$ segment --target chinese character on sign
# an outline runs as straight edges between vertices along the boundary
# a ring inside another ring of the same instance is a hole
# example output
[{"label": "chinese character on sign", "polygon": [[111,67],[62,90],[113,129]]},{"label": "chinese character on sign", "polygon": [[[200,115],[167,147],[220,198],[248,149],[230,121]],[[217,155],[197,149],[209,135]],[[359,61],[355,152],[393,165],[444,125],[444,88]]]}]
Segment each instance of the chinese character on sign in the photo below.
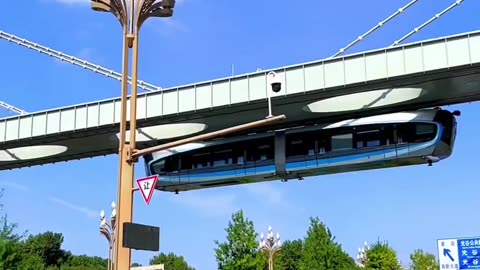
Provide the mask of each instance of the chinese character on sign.
[{"label": "chinese character on sign", "polygon": [[468,265],[468,260],[465,259],[461,262],[463,262],[463,265]]},{"label": "chinese character on sign", "polygon": [[477,249],[473,249],[472,251],[472,255],[476,256],[478,253]]},{"label": "chinese character on sign", "polygon": [[443,248],[445,245],[445,244],[442,240],[441,245]]},{"label": "chinese character on sign", "polygon": [[453,241],[451,241],[450,245],[453,246],[455,246],[455,242]]},{"label": "chinese character on sign", "polygon": [[467,256],[468,254],[467,255],[467,250],[462,250],[462,256]]}]

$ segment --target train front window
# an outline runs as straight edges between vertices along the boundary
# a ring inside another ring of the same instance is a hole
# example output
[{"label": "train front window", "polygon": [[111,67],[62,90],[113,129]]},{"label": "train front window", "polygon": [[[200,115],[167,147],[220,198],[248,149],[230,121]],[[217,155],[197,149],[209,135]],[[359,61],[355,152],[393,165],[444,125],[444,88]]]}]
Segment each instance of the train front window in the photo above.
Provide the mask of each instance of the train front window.
[{"label": "train front window", "polygon": [[419,123],[415,125],[415,142],[423,142],[431,140],[435,137],[436,133],[436,126],[431,124],[430,124]]},{"label": "train front window", "polygon": [[415,143],[426,142],[434,139],[436,135],[437,131],[437,127],[435,124],[427,123],[409,123],[403,124],[398,125],[397,129],[398,140],[397,138],[399,144],[406,143]]},{"label": "train front window", "polygon": [[156,161],[151,164],[151,170],[152,174],[160,174],[158,175],[165,173],[165,159],[161,159],[161,160]]}]

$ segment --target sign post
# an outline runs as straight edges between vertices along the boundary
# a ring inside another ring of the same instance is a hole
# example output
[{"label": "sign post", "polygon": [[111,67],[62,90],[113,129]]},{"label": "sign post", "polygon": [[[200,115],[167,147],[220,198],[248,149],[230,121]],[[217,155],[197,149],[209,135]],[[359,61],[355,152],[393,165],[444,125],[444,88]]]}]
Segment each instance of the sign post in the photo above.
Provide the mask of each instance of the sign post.
[{"label": "sign post", "polygon": [[455,270],[472,269],[480,269],[480,237],[475,237],[473,238],[445,239],[439,239],[437,242],[438,254],[440,270],[447,269]]},{"label": "sign post", "polygon": [[149,177],[138,179],[137,182],[138,188],[141,192],[143,197],[146,204],[149,205],[151,199],[153,195],[158,178],[158,175],[154,175]]}]

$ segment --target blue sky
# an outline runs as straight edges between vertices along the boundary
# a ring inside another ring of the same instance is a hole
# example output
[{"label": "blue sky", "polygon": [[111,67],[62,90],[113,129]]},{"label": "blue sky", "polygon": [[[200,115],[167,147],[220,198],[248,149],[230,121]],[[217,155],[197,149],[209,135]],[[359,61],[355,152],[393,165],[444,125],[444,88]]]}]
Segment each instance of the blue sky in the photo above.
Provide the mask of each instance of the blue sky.
[{"label": "blue sky", "polygon": [[[285,239],[296,239],[305,236],[309,216],[317,216],[329,226],[347,252],[353,256],[364,241],[387,240],[397,250],[402,261],[407,264],[409,253],[418,247],[436,254],[436,239],[479,235],[478,192],[476,152],[479,148],[477,124],[480,106],[476,103],[448,107],[462,110],[455,153],[450,158],[432,167],[420,166],[315,177],[302,182],[276,182],[191,192],[178,195],[156,192],[149,207],[145,205],[139,193],[135,197],[135,222],[161,226],[161,251],[181,254],[197,269],[215,269],[214,240],[224,240],[226,226],[233,212],[241,208],[254,221],[258,232],[266,232],[269,224]],[[264,0],[245,7],[242,1],[185,0],[179,1],[173,18],[148,21],[141,30],[140,79],[165,87],[224,77],[231,74],[231,65],[235,64],[236,74],[320,59],[331,55],[408,2],[371,0],[357,1],[329,1],[305,0],[295,5],[286,0]],[[108,210],[111,201],[116,199],[117,183],[117,155],[1,172],[0,185],[7,189],[2,199],[11,220],[20,224],[20,229],[35,233],[50,230],[63,233],[65,237],[64,247],[78,254],[107,256],[107,244],[98,231],[100,209]],[[91,12],[88,0],[32,0],[28,1],[6,1],[0,10],[0,29],[118,71],[121,65],[121,29],[112,15]],[[57,60],[0,39],[2,89],[0,99],[28,111],[34,111],[118,96],[120,88],[116,81]],[[355,52],[387,46],[451,4],[454,0],[422,0],[351,50]],[[479,1],[466,0],[462,4],[406,41],[410,42],[480,29],[478,19]],[[154,252],[134,252],[132,260],[145,264]],[[137,168],[137,177],[143,177],[143,169],[140,164]],[[12,114],[2,109],[0,117]]]}]

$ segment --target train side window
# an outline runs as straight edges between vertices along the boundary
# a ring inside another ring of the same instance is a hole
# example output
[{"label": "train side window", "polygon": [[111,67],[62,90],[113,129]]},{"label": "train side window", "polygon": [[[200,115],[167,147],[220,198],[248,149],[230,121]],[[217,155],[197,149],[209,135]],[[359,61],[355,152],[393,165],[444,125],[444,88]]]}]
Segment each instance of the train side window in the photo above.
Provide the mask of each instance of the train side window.
[{"label": "train side window", "polygon": [[343,134],[341,135],[336,135],[332,136],[332,151],[348,150],[352,149],[353,145],[353,138],[352,134]]},{"label": "train side window", "polygon": [[237,164],[243,164],[244,163],[244,159],[243,156],[238,156],[237,159]]},{"label": "train side window", "polygon": [[263,161],[268,160],[273,160],[274,158],[274,151],[273,144],[272,144],[269,142],[267,142],[267,143],[259,145],[257,149],[258,153],[257,158],[257,160]]},{"label": "train side window", "polygon": [[291,138],[289,141],[287,137],[286,144],[287,142],[286,155],[287,157],[296,156],[302,156],[306,154],[304,140],[297,138]]},{"label": "train side window", "polygon": [[355,144],[357,148],[370,147],[375,147],[386,146],[390,145],[394,143],[394,127],[390,125],[384,125],[380,126],[372,127],[368,130],[359,131],[354,134],[354,138]]},{"label": "train side window", "polygon": [[172,156],[166,158],[165,169],[167,172],[171,172],[179,170],[178,169],[178,157],[174,156]]},{"label": "train side window", "polygon": [[307,133],[307,134],[298,135],[298,134],[287,135],[286,142],[286,157],[299,156],[315,155],[315,136],[312,134]]},{"label": "train side window", "polygon": [[401,144],[412,143],[413,141],[414,133],[413,128],[414,130],[414,125],[411,123],[407,123],[403,124],[399,124],[397,127],[397,144]]},{"label": "train side window", "polygon": [[197,169],[208,167],[210,166],[209,153],[200,153],[192,156],[193,163],[195,164],[195,168],[199,168]]},{"label": "train side window", "polygon": [[394,131],[394,127],[390,125],[391,126],[384,126],[383,129],[383,134],[385,142],[383,144],[387,146],[395,143]]},{"label": "train side window", "polygon": [[384,135],[381,130],[371,130],[367,131],[362,131],[355,134],[356,147],[358,148],[369,147],[373,147],[380,146],[385,143],[384,142]]}]

